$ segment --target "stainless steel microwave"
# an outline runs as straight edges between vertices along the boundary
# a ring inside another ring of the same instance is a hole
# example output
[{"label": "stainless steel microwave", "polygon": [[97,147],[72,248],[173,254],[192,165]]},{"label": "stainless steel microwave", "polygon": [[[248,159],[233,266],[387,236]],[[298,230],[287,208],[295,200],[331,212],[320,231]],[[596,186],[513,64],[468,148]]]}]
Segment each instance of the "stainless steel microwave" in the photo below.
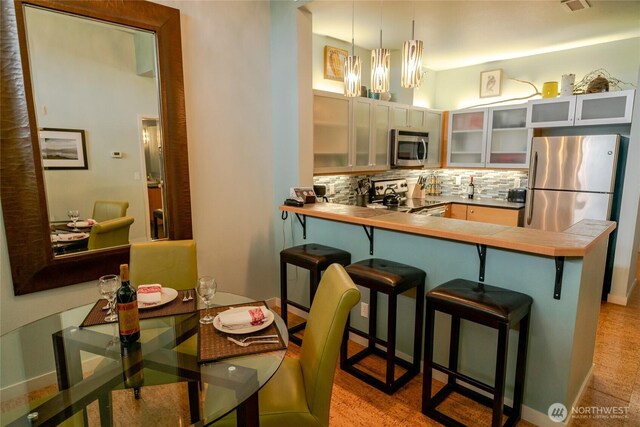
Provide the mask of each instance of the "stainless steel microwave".
[{"label": "stainless steel microwave", "polygon": [[420,167],[426,164],[427,160],[428,151],[429,133],[410,130],[398,129],[391,129],[390,134],[391,158],[391,166]]}]

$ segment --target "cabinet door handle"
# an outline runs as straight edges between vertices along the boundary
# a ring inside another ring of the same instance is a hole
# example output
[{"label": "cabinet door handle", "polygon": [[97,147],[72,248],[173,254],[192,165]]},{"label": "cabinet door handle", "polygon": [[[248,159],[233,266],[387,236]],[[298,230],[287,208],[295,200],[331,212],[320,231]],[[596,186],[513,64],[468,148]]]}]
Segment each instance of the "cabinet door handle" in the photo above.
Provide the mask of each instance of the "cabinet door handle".
[{"label": "cabinet door handle", "polygon": [[472,210],[470,210],[470,213],[474,213],[474,211]]}]

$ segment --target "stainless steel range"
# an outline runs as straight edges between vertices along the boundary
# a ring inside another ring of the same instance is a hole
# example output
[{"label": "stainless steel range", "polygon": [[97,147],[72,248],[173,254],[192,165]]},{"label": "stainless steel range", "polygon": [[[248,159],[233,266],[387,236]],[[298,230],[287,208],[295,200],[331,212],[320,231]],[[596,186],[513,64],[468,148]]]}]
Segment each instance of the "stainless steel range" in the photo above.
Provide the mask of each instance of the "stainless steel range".
[{"label": "stainless steel range", "polygon": [[374,208],[384,208],[401,212],[405,212],[433,216],[444,216],[445,212],[445,202],[431,200],[420,198],[407,198],[408,188],[406,179],[388,179],[384,180],[372,181],[369,193],[369,198],[370,202],[367,207]]}]

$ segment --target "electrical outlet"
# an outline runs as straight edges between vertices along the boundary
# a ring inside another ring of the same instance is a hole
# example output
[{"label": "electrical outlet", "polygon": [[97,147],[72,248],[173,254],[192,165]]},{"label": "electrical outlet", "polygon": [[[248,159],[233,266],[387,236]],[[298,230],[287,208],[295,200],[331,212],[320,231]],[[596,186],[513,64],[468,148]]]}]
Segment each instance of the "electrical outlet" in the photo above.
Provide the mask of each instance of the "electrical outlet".
[{"label": "electrical outlet", "polygon": [[521,182],[520,178],[515,178],[514,181],[514,187],[518,188],[519,186],[520,188]]},{"label": "electrical outlet", "polygon": [[362,302],[361,305],[360,309],[361,313],[360,313],[362,317],[367,318],[369,317],[369,307],[367,303]]},{"label": "electrical outlet", "polygon": [[335,185],[333,184],[328,184],[327,189],[328,196],[329,195],[335,195]]},{"label": "electrical outlet", "polygon": [[461,185],[461,176],[456,176],[455,179],[455,185]]}]

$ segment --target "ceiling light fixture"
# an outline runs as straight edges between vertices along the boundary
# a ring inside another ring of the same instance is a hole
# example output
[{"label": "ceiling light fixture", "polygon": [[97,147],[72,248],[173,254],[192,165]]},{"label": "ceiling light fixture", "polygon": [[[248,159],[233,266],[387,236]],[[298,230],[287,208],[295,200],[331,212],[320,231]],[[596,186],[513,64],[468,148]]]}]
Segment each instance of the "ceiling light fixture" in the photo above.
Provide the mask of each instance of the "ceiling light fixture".
[{"label": "ceiling light fixture", "polygon": [[416,88],[420,86],[422,75],[422,67],[423,41],[415,39],[415,2],[414,5],[414,16],[412,20],[412,31],[411,40],[403,42],[402,58],[401,81],[401,86],[404,88]]},{"label": "ceiling light fixture", "polygon": [[374,93],[383,93],[389,91],[390,56],[390,49],[382,49],[382,2],[381,0],[380,15],[381,19],[380,28],[380,48],[372,50],[371,59],[371,91]]},{"label": "ceiling light fixture", "polygon": [[344,64],[344,95],[348,97],[356,97],[360,95],[361,85],[361,64],[360,57],[355,55],[354,30],[354,8],[355,0],[352,4],[352,49],[351,56],[346,57]]}]

